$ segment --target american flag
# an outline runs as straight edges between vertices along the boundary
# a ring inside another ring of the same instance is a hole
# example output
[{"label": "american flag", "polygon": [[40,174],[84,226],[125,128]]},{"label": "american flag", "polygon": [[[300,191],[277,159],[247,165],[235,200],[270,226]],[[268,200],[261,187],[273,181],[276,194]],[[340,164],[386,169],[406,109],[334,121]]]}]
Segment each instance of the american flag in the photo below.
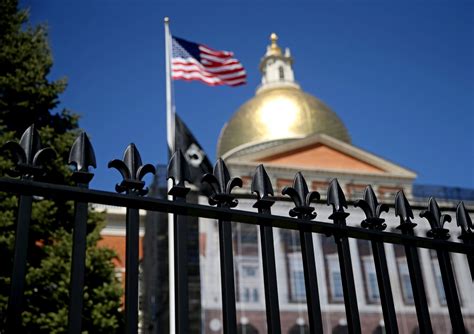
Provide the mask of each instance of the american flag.
[{"label": "american flag", "polygon": [[242,65],[237,59],[233,58],[233,52],[215,50],[204,45],[195,43],[173,36],[172,37],[172,78],[186,80],[199,80],[211,86],[227,85],[232,86],[238,86],[246,83],[246,72]]}]

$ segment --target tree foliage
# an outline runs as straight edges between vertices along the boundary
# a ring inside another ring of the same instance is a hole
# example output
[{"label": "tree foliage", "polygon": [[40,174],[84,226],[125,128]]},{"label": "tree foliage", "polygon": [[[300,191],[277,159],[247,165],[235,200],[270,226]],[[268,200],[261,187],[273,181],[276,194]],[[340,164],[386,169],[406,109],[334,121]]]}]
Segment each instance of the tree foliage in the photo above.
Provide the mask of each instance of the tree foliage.
[{"label": "tree foliage", "polygon": [[[55,111],[59,104],[59,95],[66,89],[66,79],[51,81],[49,75],[53,63],[45,26],[28,26],[28,11],[18,9],[18,0],[0,0],[0,145],[9,140],[17,140],[28,126],[34,123],[39,131],[43,145],[52,147],[57,153],[56,158],[47,166],[48,176],[42,181],[71,184],[71,171],[67,165],[68,154],[74,139],[79,134],[78,117],[67,110]],[[66,331],[69,296],[69,287],[72,245],[73,203],[34,199],[28,246],[28,259],[24,306],[22,318],[23,333],[58,333]],[[115,276],[112,260],[116,255],[112,250],[97,246],[104,223],[104,217],[99,213],[91,211],[89,215],[87,245],[83,319],[83,330],[92,333],[112,333],[120,330],[123,320],[120,310],[122,290]],[[5,320],[9,291],[16,223],[17,197],[0,192],[0,332]],[[4,176],[12,163],[3,152],[0,156],[0,176]]]}]

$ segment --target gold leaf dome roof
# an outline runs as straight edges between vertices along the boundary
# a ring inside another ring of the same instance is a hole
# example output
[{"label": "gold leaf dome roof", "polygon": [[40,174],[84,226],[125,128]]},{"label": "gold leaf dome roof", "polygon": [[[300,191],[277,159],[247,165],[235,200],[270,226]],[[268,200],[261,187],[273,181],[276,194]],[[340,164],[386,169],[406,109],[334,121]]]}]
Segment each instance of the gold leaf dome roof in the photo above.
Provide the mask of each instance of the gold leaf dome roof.
[{"label": "gold leaf dome roof", "polygon": [[218,142],[217,153],[219,157],[227,158],[231,155],[257,149],[264,146],[275,145],[283,141],[304,137],[318,133],[325,134],[348,143],[351,141],[348,131],[339,117],[327,106],[321,101],[313,96],[302,91],[300,87],[295,81],[292,65],[293,59],[288,48],[283,52],[277,43],[278,37],[274,32],[270,36],[270,43],[264,56],[261,60],[259,67],[262,73],[262,83],[258,89],[255,96],[241,106],[222,130]]},{"label": "gold leaf dome roof", "polygon": [[226,157],[240,150],[255,145],[266,143],[277,140],[297,138],[301,138],[318,133],[326,134],[350,144],[351,139],[345,126],[337,114],[317,98],[302,91],[299,87],[287,86],[282,86],[259,91],[257,95],[242,105],[224,127],[221,132],[218,143],[217,152],[218,156]]}]

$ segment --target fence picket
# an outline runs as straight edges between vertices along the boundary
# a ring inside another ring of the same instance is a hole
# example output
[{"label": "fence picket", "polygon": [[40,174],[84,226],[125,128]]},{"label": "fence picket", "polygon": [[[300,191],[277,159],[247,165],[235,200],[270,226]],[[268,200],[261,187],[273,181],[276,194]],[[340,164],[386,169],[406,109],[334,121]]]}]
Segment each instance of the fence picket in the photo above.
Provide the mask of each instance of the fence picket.
[{"label": "fence picket", "polygon": [[290,196],[296,206],[288,212],[292,218],[272,215],[271,208],[275,201],[270,180],[262,164],[258,166],[251,187],[258,197],[254,206],[259,213],[236,210],[237,200],[231,192],[233,188],[242,186],[241,178],[231,178],[222,159],[217,161],[212,174],[204,175],[202,181],[210,186],[209,203],[216,208],[186,202],[187,189],[183,181],[189,181],[189,170],[183,154],[179,151],[173,157],[168,168],[168,176],[174,180],[169,194],[173,196],[173,201],[143,197],[148,193],[143,178],[147,173],[156,173],[152,165],[143,165],[135,145],[129,144],[122,159],[109,162],[109,167],[118,169],[123,179],[116,187],[117,194],[89,189],[88,185],[94,174],[88,172],[88,166],[96,167],[92,147],[85,133],[81,134],[71,150],[69,163],[77,165],[73,177],[75,186],[39,182],[35,179],[45,172],[40,164],[53,152],[43,148],[33,125],[24,132],[20,143],[8,142],[2,148],[11,152],[17,166],[10,174],[21,179],[0,178],[0,191],[19,195],[11,289],[6,316],[6,333],[16,333],[21,327],[22,304],[27,261],[28,238],[34,195],[75,201],[75,210],[68,321],[68,332],[81,333],[88,202],[126,207],[126,256],[125,297],[126,333],[137,333],[138,327],[140,209],[173,213],[175,238],[176,316],[175,323],[178,334],[189,332],[188,267],[186,216],[216,219],[218,224],[222,293],[223,328],[224,334],[237,334],[236,303],[232,231],[232,222],[259,225],[261,241],[267,327],[269,334],[281,334],[281,329],[273,231],[275,227],[299,232],[300,237],[310,333],[323,332],[322,311],[319,298],[318,281],[313,242],[313,232],[334,236],[338,254],[348,331],[353,334],[362,332],[348,238],[371,241],[371,243],[386,333],[398,333],[398,327],[385,250],[385,242],[404,246],[420,332],[433,333],[418,251],[418,247],[436,250],[453,332],[466,333],[450,253],[466,254],[472,277],[474,277],[474,231],[469,213],[461,201],[456,210],[457,225],[461,228],[460,242],[449,241],[449,231],[443,224],[451,220],[450,215],[442,215],[435,199],[431,198],[427,209],[419,215],[429,221],[431,228],[426,238],[414,234],[413,212],[403,192],[398,193],[395,202],[395,214],[400,217],[399,233],[385,232],[386,225],[380,215],[389,210],[385,204],[379,204],[372,188],[368,185],[363,198],[354,204],[363,210],[366,216],[361,224],[363,228],[345,225],[348,214],[343,209],[348,207],[342,191],[336,179],[330,182],[327,204],[333,206],[333,212],[329,217],[333,224],[313,220],[316,216],[312,201],[319,198],[318,192],[310,192],[302,173],[296,174],[292,187],[285,187],[282,194]]},{"label": "fence picket", "polygon": [[[260,231],[262,254],[263,273],[265,296],[265,302],[267,321],[267,329],[269,334],[281,334],[281,329],[276,271],[274,245],[273,232],[273,228],[269,226],[260,226]],[[271,215],[271,206],[275,203],[267,196],[273,196],[273,191],[271,182],[262,164],[257,167],[252,182],[251,189],[252,193],[257,193],[258,199],[253,207],[257,208],[260,214]]]}]

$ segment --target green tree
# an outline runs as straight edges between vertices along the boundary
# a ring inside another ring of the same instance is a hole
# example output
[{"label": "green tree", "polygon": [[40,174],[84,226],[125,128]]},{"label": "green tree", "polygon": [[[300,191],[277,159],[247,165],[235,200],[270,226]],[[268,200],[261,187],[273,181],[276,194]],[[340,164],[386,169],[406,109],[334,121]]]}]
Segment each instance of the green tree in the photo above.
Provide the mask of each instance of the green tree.
[{"label": "green tree", "polygon": [[[66,88],[66,79],[53,81],[48,78],[53,62],[48,44],[46,27],[42,26],[32,27],[28,25],[28,11],[18,9],[18,0],[0,0],[0,145],[9,140],[17,140],[28,126],[34,123],[39,131],[43,145],[53,147],[58,156],[48,165],[49,172],[46,181],[71,185],[71,171],[67,165],[68,154],[73,141],[78,134],[78,116],[66,110],[54,112],[59,103],[59,96]],[[28,263],[25,292],[24,311],[22,318],[23,333],[57,333],[66,331],[72,243],[73,203],[34,199],[28,246]],[[83,319],[83,330],[92,333],[111,333],[119,331],[123,323],[123,316],[120,311],[122,290],[115,276],[112,260],[116,255],[112,250],[96,247],[100,237],[99,233],[104,224],[104,217],[99,213],[91,211],[88,220],[88,229]],[[0,332],[5,320],[9,291],[16,222],[17,197],[0,192]],[[0,176],[4,176],[12,163],[3,152],[0,156]]]}]

